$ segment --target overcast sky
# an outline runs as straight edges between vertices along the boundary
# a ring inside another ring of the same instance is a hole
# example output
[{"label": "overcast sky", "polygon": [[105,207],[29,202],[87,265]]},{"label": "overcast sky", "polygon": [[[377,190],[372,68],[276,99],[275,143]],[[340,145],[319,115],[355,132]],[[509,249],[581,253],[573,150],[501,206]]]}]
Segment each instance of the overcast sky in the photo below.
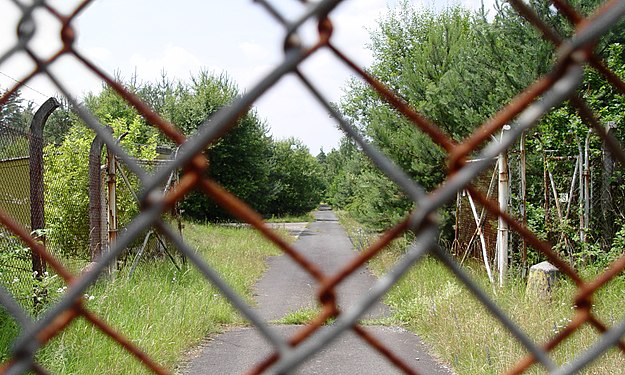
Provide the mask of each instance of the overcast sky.
[{"label": "overcast sky", "polygon": [[[243,91],[252,87],[268,72],[281,62],[284,31],[262,7],[249,0],[210,1],[120,0],[95,0],[76,21],[77,48],[103,70],[112,75],[116,72],[126,79],[135,74],[142,81],[157,80],[164,71],[168,78],[184,80],[204,69],[217,74],[227,73]],[[255,104],[260,116],[266,120],[275,139],[282,139],[293,136],[302,140],[314,155],[322,148],[327,152],[337,146],[341,135],[327,112],[317,104],[294,77],[286,76]],[[371,54],[367,47],[370,30],[374,29],[378,19],[398,2],[394,0],[348,0],[341,4],[331,16],[334,26],[333,41],[351,58],[364,67],[372,62]],[[320,87],[330,100],[338,101],[351,73],[327,52],[314,54],[301,68]],[[88,92],[99,92],[102,83],[74,59],[68,56],[53,64],[52,69],[71,89],[74,96],[81,98]],[[60,24],[45,11],[35,13],[37,29],[31,44],[41,57],[49,56],[59,49]],[[11,0],[0,0],[0,57],[16,43],[16,28],[21,13]],[[21,80],[34,66],[24,55],[15,55],[0,65],[0,88],[6,89],[16,83],[12,79]],[[27,83],[29,87],[22,89],[22,97],[39,104],[56,93],[55,87],[44,77],[38,77]],[[457,4],[477,8],[482,4],[480,0],[451,0],[447,1],[411,1],[417,7],[437,8]],[[276,0],[269,2],[277,4],[287,17],[294,18],[303,11],[303,6],[295,0]],[[60,0],[47,2],[68,13],[78,1]],[[488,7],[494,0],[484,1]]]}]

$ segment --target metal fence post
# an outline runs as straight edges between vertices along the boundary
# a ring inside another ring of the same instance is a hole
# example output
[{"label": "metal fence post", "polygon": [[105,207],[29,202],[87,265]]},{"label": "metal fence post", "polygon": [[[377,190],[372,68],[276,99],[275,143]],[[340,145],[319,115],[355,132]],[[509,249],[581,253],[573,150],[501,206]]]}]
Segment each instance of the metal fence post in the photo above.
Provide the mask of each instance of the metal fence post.
[{"label": "metal fence post", "polygon": [[102,251],[101,220],[101,182],[100,175],[101,155],[103,143],[100,137],[96,136],[92,142],[90,149],[89,160],[89,210],[90,230],[89,234],[90,256],[90,260],[93,262],[99,257]]},{"label": "metal fence post", "polygon": [[[31,230],[36,239],[45,244],[45,235],[41,232],[45,227],[44,204],[43,160],[43,128],[48,118],[59,105],[58,101],[54,98],[49,98],[36,112],[32,120],[30,128],[29,151],[30,205]],[[41,280],[46,268],[45,262],[37,252],[31,252],[32,266],[33,275],[37,280]],[[37,304],[36,296],[33,303]]]},{"label": "metal fence post", "polygon": [[[116,205],[117,201],[116,196],[116,166],[115,155],[109,147],[107,147],[107,173],[108,195],[107,203],[108,221],[108,248],[110,249],[115,245],[117,233],[117,216]],[[117,267],[117,259],[109,264],[109,269],[110,273],[114,272]]]}]

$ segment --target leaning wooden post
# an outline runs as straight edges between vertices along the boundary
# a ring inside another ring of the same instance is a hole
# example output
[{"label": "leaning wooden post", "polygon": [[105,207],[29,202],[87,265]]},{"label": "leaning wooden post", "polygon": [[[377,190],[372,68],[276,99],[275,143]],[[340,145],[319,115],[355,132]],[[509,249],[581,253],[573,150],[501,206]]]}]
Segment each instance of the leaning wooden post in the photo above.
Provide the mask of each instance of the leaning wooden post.
[{"label": "leaning wooden post", "polygon": [[578,197],[578,206],[579,228],[579,234],[580,242],[583,247],[586,241],[586,237],[584,223],[584,199],[585,195],[584,180],[584,161],[582,147],[581,142],[578,142],[578,159],[577,161],[580,172],[578,178],[579,178]]},{"label": "leaning wooden post", "polygon": [[452,247],[452,251],[454,255],[458,255],[459,241],[459,219],[461,212],[461,191],[458,191],[456,195],[456,209],[455,214],[454,237],[454,241]]},{"label": "leaning wooden post", "polygon": [[591,199],[591,190],[590,159],[589,155],[590,145],[590,137],[591,131],[589,130],[585,141],[584,162],[584,229],[586,236],[588,235],[590,219]]},{"label": "leaning wooden post", "polygon": [[[508,266],[508,225],[502,217],[500,216],[498,220],[497,253],[497,263],[499,271],[499,282],[500,286],[503,286]],[[504,213],[508,212],[509,185],[508,168],[508,163],[507,150],[504,150],[498,157],[499,180],[498,189],[498,199],[500,211]],[[505,126],[502,135],[505,130],[507,130]]]},{"label": "leaning wooden post", "polygon": [[[525,130],[522,134],[520,142],[520,180],[521,210],[522,222],[523,226],[527,226],[526,199],[526,156],[525,141],[526,135]],[[525,237],[521,236],[522,240],[521,259],[523,271],[525,272],[527,265],[527,247]]]},{"label": "leaning wooden post", "polygon": [[[44,204],[43,158],[43,128],[48,118],[59,105],[58,101],[54,98],[49,98],[36,112],[32,120],[30,128],[29,155],[30,195],[30,208],[31,230],[35,237],[45,244],[45,235],[41,232],[45,227]],[[46,268],[46,264],[39,254],[31,250],[32,269],[33,273],[37,279],[41,280]],[[35,296],[35,304],[38,303]]]},{"label": "leaning wooden post", "polygon": [[[603,167],[601,189],[601,210],[603,222],[602,229],[602,234],[603,238],[602,247],[606,252],[610,250],[613,235],[614,233],[614,213],[613,215],[614,209],[611,191],[611,182],[614,170],[614,158],[612,152],[604,142],[602,145],[602,153]],[[617,127],[615,122],[611,121],[606,124],[606,134],[612,135]]]},{"label": "leaning wooden post", "polygon": [[483,233],[481,228],[482,226],[481,220],[477,213],[474,202],[470,193],[471,192],[466,192],[476,225],[476,229],[479,236],[482,250],[483,259],[489,280],[493,284],[494,282],[489,263],[488,255],[485,241]]}]

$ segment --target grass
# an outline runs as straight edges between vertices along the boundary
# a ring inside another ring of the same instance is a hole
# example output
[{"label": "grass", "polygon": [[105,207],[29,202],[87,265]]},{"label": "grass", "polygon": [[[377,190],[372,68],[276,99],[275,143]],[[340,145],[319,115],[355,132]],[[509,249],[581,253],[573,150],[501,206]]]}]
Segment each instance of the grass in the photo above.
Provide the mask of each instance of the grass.
[{"label": "grass", "polygon": [[305,214],[297,216],[274,216],[263,219],[269,223],[286,223],[307,222],[311,222],[315,221],[315,219],[311,212]]},{"label": "grass", "polygon": [[287,325],[301,325],[310,323],[316,316],[320,314],[320,310],[313,308],[302,308],[295,311],[291,312],[282,318],[271,322],[272,324]]},{"label": "grass", "polygon": [[[228,325],[244,325],[244,321],[227,301],[194,267],[190,266],[183,271],[177,271],[167,259],[148,261],[140,264],[132,278],[128,278],[126,270],[122,270],[112,282],[101,280],[87,291],[89,298],[88,307],[116,330],[122,333],[162,366],[170,370],[174,370],[184,352],[197,344],[209,334],[220,332]],[[252,286],[265,269],[265,258],[270,255],[277,255],[278,251],[252,229],[192,224],[187,222],[185,232],[188,244],[193,248],[242,296],[248,301],[252,301]],[[64,374],[141,374],[149,372],[141,363],[123,350],[120,346],[82,319],[77,319],[37,353],[37,361],[53,373]],[[0,318],[0,327],[3,333],[0,337],[0,349],[6,358],[8,338],[14,337],[17,332],[13,321]]]},{"label": "grass", "polygon": [[[389,323],[405,327],[419,335],[433,350],[434,354],[446,362],[459,374],[499,374],[509,369],[526,355],[526,351],[510,333],[476,299],[450,271],[436,259],[426,257],[409,271],[387,294],[385,301],[394,311]],[[477,262],[465,264],[464,270],[531,339],[540,344],[545,343],[564,327],[574,315],[572,303],[576,288],[573,283],[562,278],[551,302],[537,302],[525,296],[525,280],[513,275],[508,278],[505,288],[491,287],[483,267]],[[621,276],[596,293],[593,312],[608,325],[612,326],[625,317],[625,277]],[[557,347],[550,355],[557,364],[563,364],[574,358],[597,341],[600,334],[586,325]],[[622,373],[625,366],[625,356],[613,348],[584,370],[583,374],[601,374]],[[390,268],[403,253],[407,240],[399,239],[370,262],[369,267],[379,276]],[[358,225],[344,215],[339,215],[350,235],[365,236],[358,229]],[[534,374],[545,374],[546,370],[538,366],[533,366],[525,373]],[[586,270],[583,277],[588,280],[593,279],[597,271]],[[356,243],[372,242],[370,238],[353,242]]]}]

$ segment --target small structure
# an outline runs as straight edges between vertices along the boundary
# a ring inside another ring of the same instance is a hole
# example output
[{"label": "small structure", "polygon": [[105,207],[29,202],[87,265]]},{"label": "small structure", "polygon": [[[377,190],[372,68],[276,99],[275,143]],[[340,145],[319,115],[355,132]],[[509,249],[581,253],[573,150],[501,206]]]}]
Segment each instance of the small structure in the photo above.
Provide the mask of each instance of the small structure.
[{"label": "small structure", "polygon": [[546,261],[533,265],[530,269],[526,290],[526,296],[539,300],[550,301],[552,298],[552,294],[560,272],[558,268]]}]

